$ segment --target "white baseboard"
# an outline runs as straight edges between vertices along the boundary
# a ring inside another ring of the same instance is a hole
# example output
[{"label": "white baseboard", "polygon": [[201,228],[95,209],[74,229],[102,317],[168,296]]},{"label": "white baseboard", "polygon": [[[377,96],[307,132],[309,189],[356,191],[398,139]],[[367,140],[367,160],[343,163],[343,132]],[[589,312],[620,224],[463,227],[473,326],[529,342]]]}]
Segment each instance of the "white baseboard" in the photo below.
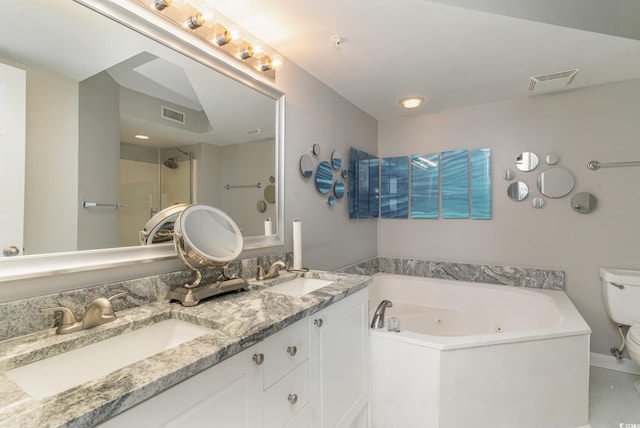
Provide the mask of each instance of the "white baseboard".
[{"label": "white baseboard", "polygon": [[640,367],[634,363],[631,359],[625,358],[621,360],[617,360],[614,356],[591,352],[590,355],[590,365],[596,367],[619,371],[633,374],[640,375]]}]

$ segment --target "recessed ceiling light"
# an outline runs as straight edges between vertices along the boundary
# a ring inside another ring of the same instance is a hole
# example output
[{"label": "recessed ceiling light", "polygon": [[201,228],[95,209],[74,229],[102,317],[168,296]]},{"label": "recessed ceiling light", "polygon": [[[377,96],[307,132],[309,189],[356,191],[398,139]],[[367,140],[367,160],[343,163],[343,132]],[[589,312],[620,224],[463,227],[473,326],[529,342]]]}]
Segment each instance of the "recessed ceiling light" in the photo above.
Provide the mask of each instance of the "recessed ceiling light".
[{"label": "recessed ceiling light", "polygon": [[141,134],[138,134],[134,135],[134,138],[142,140],[148,140],[150,137],[146,135]]},{"label": "recessed ceiling light", "polygon": [[408,97],[400,100],[399,103],[405,108],[409,109],[416,108],[422,105],[425,100],[424,98],[420,97]]}]

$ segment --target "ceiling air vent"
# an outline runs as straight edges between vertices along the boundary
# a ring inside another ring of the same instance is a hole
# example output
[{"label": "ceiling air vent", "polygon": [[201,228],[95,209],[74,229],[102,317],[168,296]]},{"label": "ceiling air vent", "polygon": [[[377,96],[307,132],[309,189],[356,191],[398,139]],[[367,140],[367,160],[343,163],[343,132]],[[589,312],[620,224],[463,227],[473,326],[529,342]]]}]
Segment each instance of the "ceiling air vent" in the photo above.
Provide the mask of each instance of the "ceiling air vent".
[{"label": "ceiling air vent", "polygon": [[167,107],[163,105],[161,108],[161,116],[163,119],[182,124],[186,124],[186,114],[177,110]]},{"label": "ceiling air vent", "polygon": [[580,69],[573,69],[564,71],[535,76],[530,77],[528,90],[533,91],[539,91],[537,92],[558,90],[566,88],[574,79]]},{"label": "ceiling air vent", "polygon": [[267,137],[274,136],[274,131],[269,129],[260,128],[256,128],[254,129],[246,130],[243,132],[247,135],[254,136],[260,136]]}]

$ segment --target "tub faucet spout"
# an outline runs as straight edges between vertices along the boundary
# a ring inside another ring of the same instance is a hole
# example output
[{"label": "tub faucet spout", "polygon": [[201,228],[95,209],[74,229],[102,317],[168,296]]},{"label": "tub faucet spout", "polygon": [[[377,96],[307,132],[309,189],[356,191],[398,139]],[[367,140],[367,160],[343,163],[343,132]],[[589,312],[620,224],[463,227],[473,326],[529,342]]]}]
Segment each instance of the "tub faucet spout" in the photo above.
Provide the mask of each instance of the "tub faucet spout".
[{"label": "tub faucet spout", "polygon": [[371,325],[371,329],[380,329],[384,327],[384,317],[386,308],[393,306],[392,302],[388,300],[382,300],[375,311]]}]

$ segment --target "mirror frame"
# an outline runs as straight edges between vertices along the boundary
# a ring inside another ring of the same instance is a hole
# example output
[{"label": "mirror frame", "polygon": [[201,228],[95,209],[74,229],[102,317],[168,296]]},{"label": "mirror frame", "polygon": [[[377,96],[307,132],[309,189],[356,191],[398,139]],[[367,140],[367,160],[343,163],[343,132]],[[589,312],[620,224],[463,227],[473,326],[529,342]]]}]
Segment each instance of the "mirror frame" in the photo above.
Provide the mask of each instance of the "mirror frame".
[{"label": "mirror frame", "polygon": [[[244,239],[243,252],[284,245],[284,142],[285,94],[276,87],[274,83],[250,68],[201,41],[136,3],[124,0],[74,0],[75,2],[119,23],[164,45],[273,99],[276,103],[276,118],[275,129],[277,189],[277,235],[248,237]],[[178,257],[172,243],[147,246],[127,247],[44,254],[0,259],[0,283],[5,282],[45,277],[53,275],[68,274],[157,262],[174,261],[166,268],[175,270]],[[78,284],[70,283],[67,288],[76,288],[95,282],[95,274],[90,282],[85,278],[78,278]],[[124,269],[123,276],[132,277],[130,269]],[[114,275],[105,275],[104,283]],[[168,270],[157,268],[158,274]]]}]

